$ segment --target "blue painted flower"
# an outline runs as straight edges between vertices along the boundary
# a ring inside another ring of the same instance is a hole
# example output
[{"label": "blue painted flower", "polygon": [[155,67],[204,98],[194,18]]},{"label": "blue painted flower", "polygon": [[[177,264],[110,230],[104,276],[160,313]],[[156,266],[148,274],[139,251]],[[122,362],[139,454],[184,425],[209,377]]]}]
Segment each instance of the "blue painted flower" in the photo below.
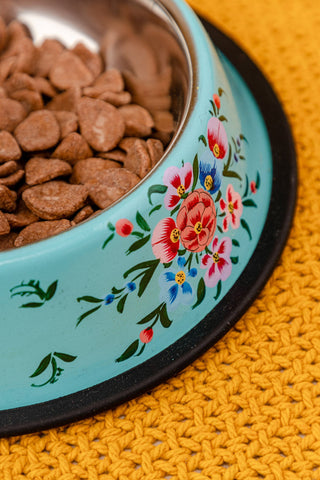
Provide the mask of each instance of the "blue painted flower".
[{"label": "blue painted flower", "polygon": [[126,284],[125,289],[127,293],[133,292],[136,288],[136,284],[134,282],[130,282]]},{"label": "blue painted flower", "polygon": [[211,194],[215,193],[220,189],[222,178],[222,173],[223,163],[217,160],[214,156],[210,150],[206,150],[203,154],[200,160],[199,169],[199,179],[201,184],[203,188]]},{"label": "blue painted flower", "polygon": [[178,270],[175,271],[171,270],[164,272],[159,278],[159,282],[161,289],[160,300],[166,303],[168,311],[172,310],[180,304],[191,304],[193,301],[194,293],[190,284],[187,279],[195,277],[197,274],[197,269],[193,268],[188,271],[185,268],[186,261],[184,257],[178,257],[177,264],[178,262]]},{"label": "blue painted flower", "polygon": [[109,294],[105,297],[104,302],[104,304],[107,305],[111,304],[114,300],[115,299],[115,295],[111,294]]}]

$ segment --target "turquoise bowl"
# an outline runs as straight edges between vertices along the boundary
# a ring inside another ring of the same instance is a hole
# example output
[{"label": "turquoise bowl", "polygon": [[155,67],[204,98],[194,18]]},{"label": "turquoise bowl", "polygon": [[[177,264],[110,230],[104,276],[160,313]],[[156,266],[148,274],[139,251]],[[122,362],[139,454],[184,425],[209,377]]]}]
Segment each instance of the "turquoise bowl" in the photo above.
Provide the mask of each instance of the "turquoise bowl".
[{"label": "turquoise bowl", "polygon": [[[144,9],[166,25],[182,57],[181,78],[176,81],[177,131],[161,162],[133,191],[96,217],[60,235],[25,247],[0,254],[0,324],[1,328],[0,435],[8,435],[43,429],[79,419],[116,405],[145,391],[179,371],[218,340],[241,316],[259,292],[273,269],[284,245],[293,215],[296,177],[293,145],[286,119],[269,85],[245,54],[225,36],[207,24],[208,33],[192,10],[181,0],[136,1],[127,4]],[[19,16],[36,32],[40,18],[55,18],[62,24],[65,19],[79,16],[78,29],[86,19],[86,34],[97,40],[103,29],[103,10],[114,2],[103,1],[59,2],[21,1],[12,4]]]}]

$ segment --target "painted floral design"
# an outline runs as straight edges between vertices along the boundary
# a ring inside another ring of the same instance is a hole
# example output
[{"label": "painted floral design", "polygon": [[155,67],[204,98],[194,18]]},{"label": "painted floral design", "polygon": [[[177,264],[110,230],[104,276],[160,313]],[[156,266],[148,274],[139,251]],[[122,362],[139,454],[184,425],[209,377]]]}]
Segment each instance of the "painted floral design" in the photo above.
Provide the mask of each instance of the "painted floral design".
[{"label": "painted floral design", "polygon": [[212,288],[216,286],[220,280],[224,281],[231,275],[232,269],[232,262],[230,257],[232,248],[232,240],[228,237],[224,237],[219,244],[219,238],[215,237],[212,244],[211,248],[212,254],[207,254],[202,257],[201,266],[202,269],[206,269],[206,272],[204,278],[205,285],[210,288]]},{"label": "painted floral design", "polygon": [[228,139],[227,134],[222,122],[217,117],[213,117],[209,120],[207,128],[207,132],[209,147],[215,157],[220,160],[224,159],[227,154],[228,150]]},{"label": "painted floral design", "polygon": [[183,167],[179,168],[174,166],[167,169],[164,175],[163,180],[164,185],[168,187],[167,192],[164,199],[164,207],[171,211],[187,193],[190,189],[192,185],[193,179],[193,171],[191,163],[186,163]]},{"label": "painted floral design", "polygon": [[223,221],[223,228],[222,226],[224,232],[228,231],[229,226],[231,223],[232,228],[235,229],[239,228],[241,216],[243,211],[243,207],[241,197],[239,193],[234,190],[233,185],[229,184],[226,191],[226,200],[222,199],[220,201],[220,210],[226,214]]},{"label": "painted floral design", "polygon": [[[250,144],[242,132],[234,137],[227,132],[228,120],[222,113],[224,90],[220,87],[210,101],[210,117],[208,121],[206,134],[198,137],[199,147],[192,163],[181,160],[181,165],[170,166],[164,171],[163,183],[150,186],[147,195],[148,206],[142,213],[137,211],[135,220],[119,219],[115,225],[108,224],[109,235],[103,245],[104,249],[116,234],[124,238],[126,255],[132,255],[148,246],[153,256],[150,260],[147,256],[139,263],[135,263],[123,273],[118,286],[114,286],[108,293],[102,291],[100,296],[85,295],[76,300],[82,304],[92,304],[92,308],[82,312],[77,321],[77,326],[104,306],[110,309],[115,308],[120,315],[124,312],[128,296],[135,296],[139,299],[145,295],[151,281],[157,280],[159,287],[159,295],[153,299],[154,308],[137,321],[137,335],[115,361],[122,362],[132,357],[142,355],[148,344],[155,341],[160,328],[169,329],[174,320],[174,311],[187,306],[195,310],[207,298],[211,305],[221,298],[224,282],[231,277],[239,262],[240,241],[236,238],[234,230],[241,228],[247,232],[249,242],[252,238],[251,230],[244,214],[244,208],[258,208],[251,195],[258,193],[261,180],[258,172],[255,178],[242,177],[239,165],[246,160],[244,146]],[[227,234],[231,225],[233,236]]]},{"label": "painted floral design", "polygon": [[199,170],[199,178],[201,186],[208,192],[211,194],[215,193],[220,189],[222,180],[222,162],[218,162],[210,150],[206,150],[201,157],[200,161]]},{"label": "painted floral design", "polygon": [[204,250],[207,245],[211,242],[216,228],[216,211],[214,202],[210,194],[201,189],[199,189],[192,192],[183,202],[177,216],[177,226],[180,232],[182,245],[188,250],[194,252],[200,252]]},{"label": "painted floral design", "polygon": [[172,310],[180,304],[184,304],[188,305],[192,304],[194,296],[194,292],[189,280],[197,276],[197,268],[186,269],[186,261],[184,257],[179,257],[177,263],[177,268],[174,270],[168,270],[160,275],[159,280],[159,284],[161,289],[160,300],[167,304],[168,311]]}]

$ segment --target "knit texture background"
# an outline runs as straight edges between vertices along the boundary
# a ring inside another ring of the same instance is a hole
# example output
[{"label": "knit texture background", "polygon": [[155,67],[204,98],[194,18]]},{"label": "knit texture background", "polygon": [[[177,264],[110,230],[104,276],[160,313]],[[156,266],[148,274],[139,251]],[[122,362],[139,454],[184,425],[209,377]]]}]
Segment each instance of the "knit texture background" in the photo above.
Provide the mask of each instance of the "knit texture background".
[{"label": "knit texture background", "polygon": [[238,324],[214,347],[180,374],[142,397],[100,415],[67,427],[36,434],[0,440],[0,480],[156,480],[160,479],[183,480],[247,480],[256,479],[275,480],[320,480],[320,160],[320,3],[316,0],[190,0],[191,5],[237,41],[261,68],[273,86],[283,104],[292,127],[298,156],[299,176],[298,204],[292,232],[280,262],[262,293]]}]

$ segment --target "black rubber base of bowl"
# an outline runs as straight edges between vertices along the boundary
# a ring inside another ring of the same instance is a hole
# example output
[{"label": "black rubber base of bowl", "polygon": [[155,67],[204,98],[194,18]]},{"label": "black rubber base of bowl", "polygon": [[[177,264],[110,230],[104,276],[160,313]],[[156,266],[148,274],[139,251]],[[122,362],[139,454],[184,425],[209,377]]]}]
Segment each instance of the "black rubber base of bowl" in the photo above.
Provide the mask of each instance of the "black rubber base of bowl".
[{"label": "black rubber base of bowl", "polygon": [[74,422],[116,406],[150,390],[162,382],[178,373],[212,346],[238,321],[261,291],[276,265],[287,240],[293,218],[296,199],[297,175],[295,149],[289,125],[278,99],[264,76],[245,53],[228,37],[209,23],[203,19],[204,25],[214,44],[231,62],[241,75],[258,104],[266,124],[271,144],[273,164],[273,179],[271,201],[265,225],[258,244],[247,266],[232,288],[211,313],[187,334],[162,352],[144,363],[112,379],[95,386],[67,396],[39,404],[1,411],[0,416],[0,436],[18,435],[42,430]]}]

